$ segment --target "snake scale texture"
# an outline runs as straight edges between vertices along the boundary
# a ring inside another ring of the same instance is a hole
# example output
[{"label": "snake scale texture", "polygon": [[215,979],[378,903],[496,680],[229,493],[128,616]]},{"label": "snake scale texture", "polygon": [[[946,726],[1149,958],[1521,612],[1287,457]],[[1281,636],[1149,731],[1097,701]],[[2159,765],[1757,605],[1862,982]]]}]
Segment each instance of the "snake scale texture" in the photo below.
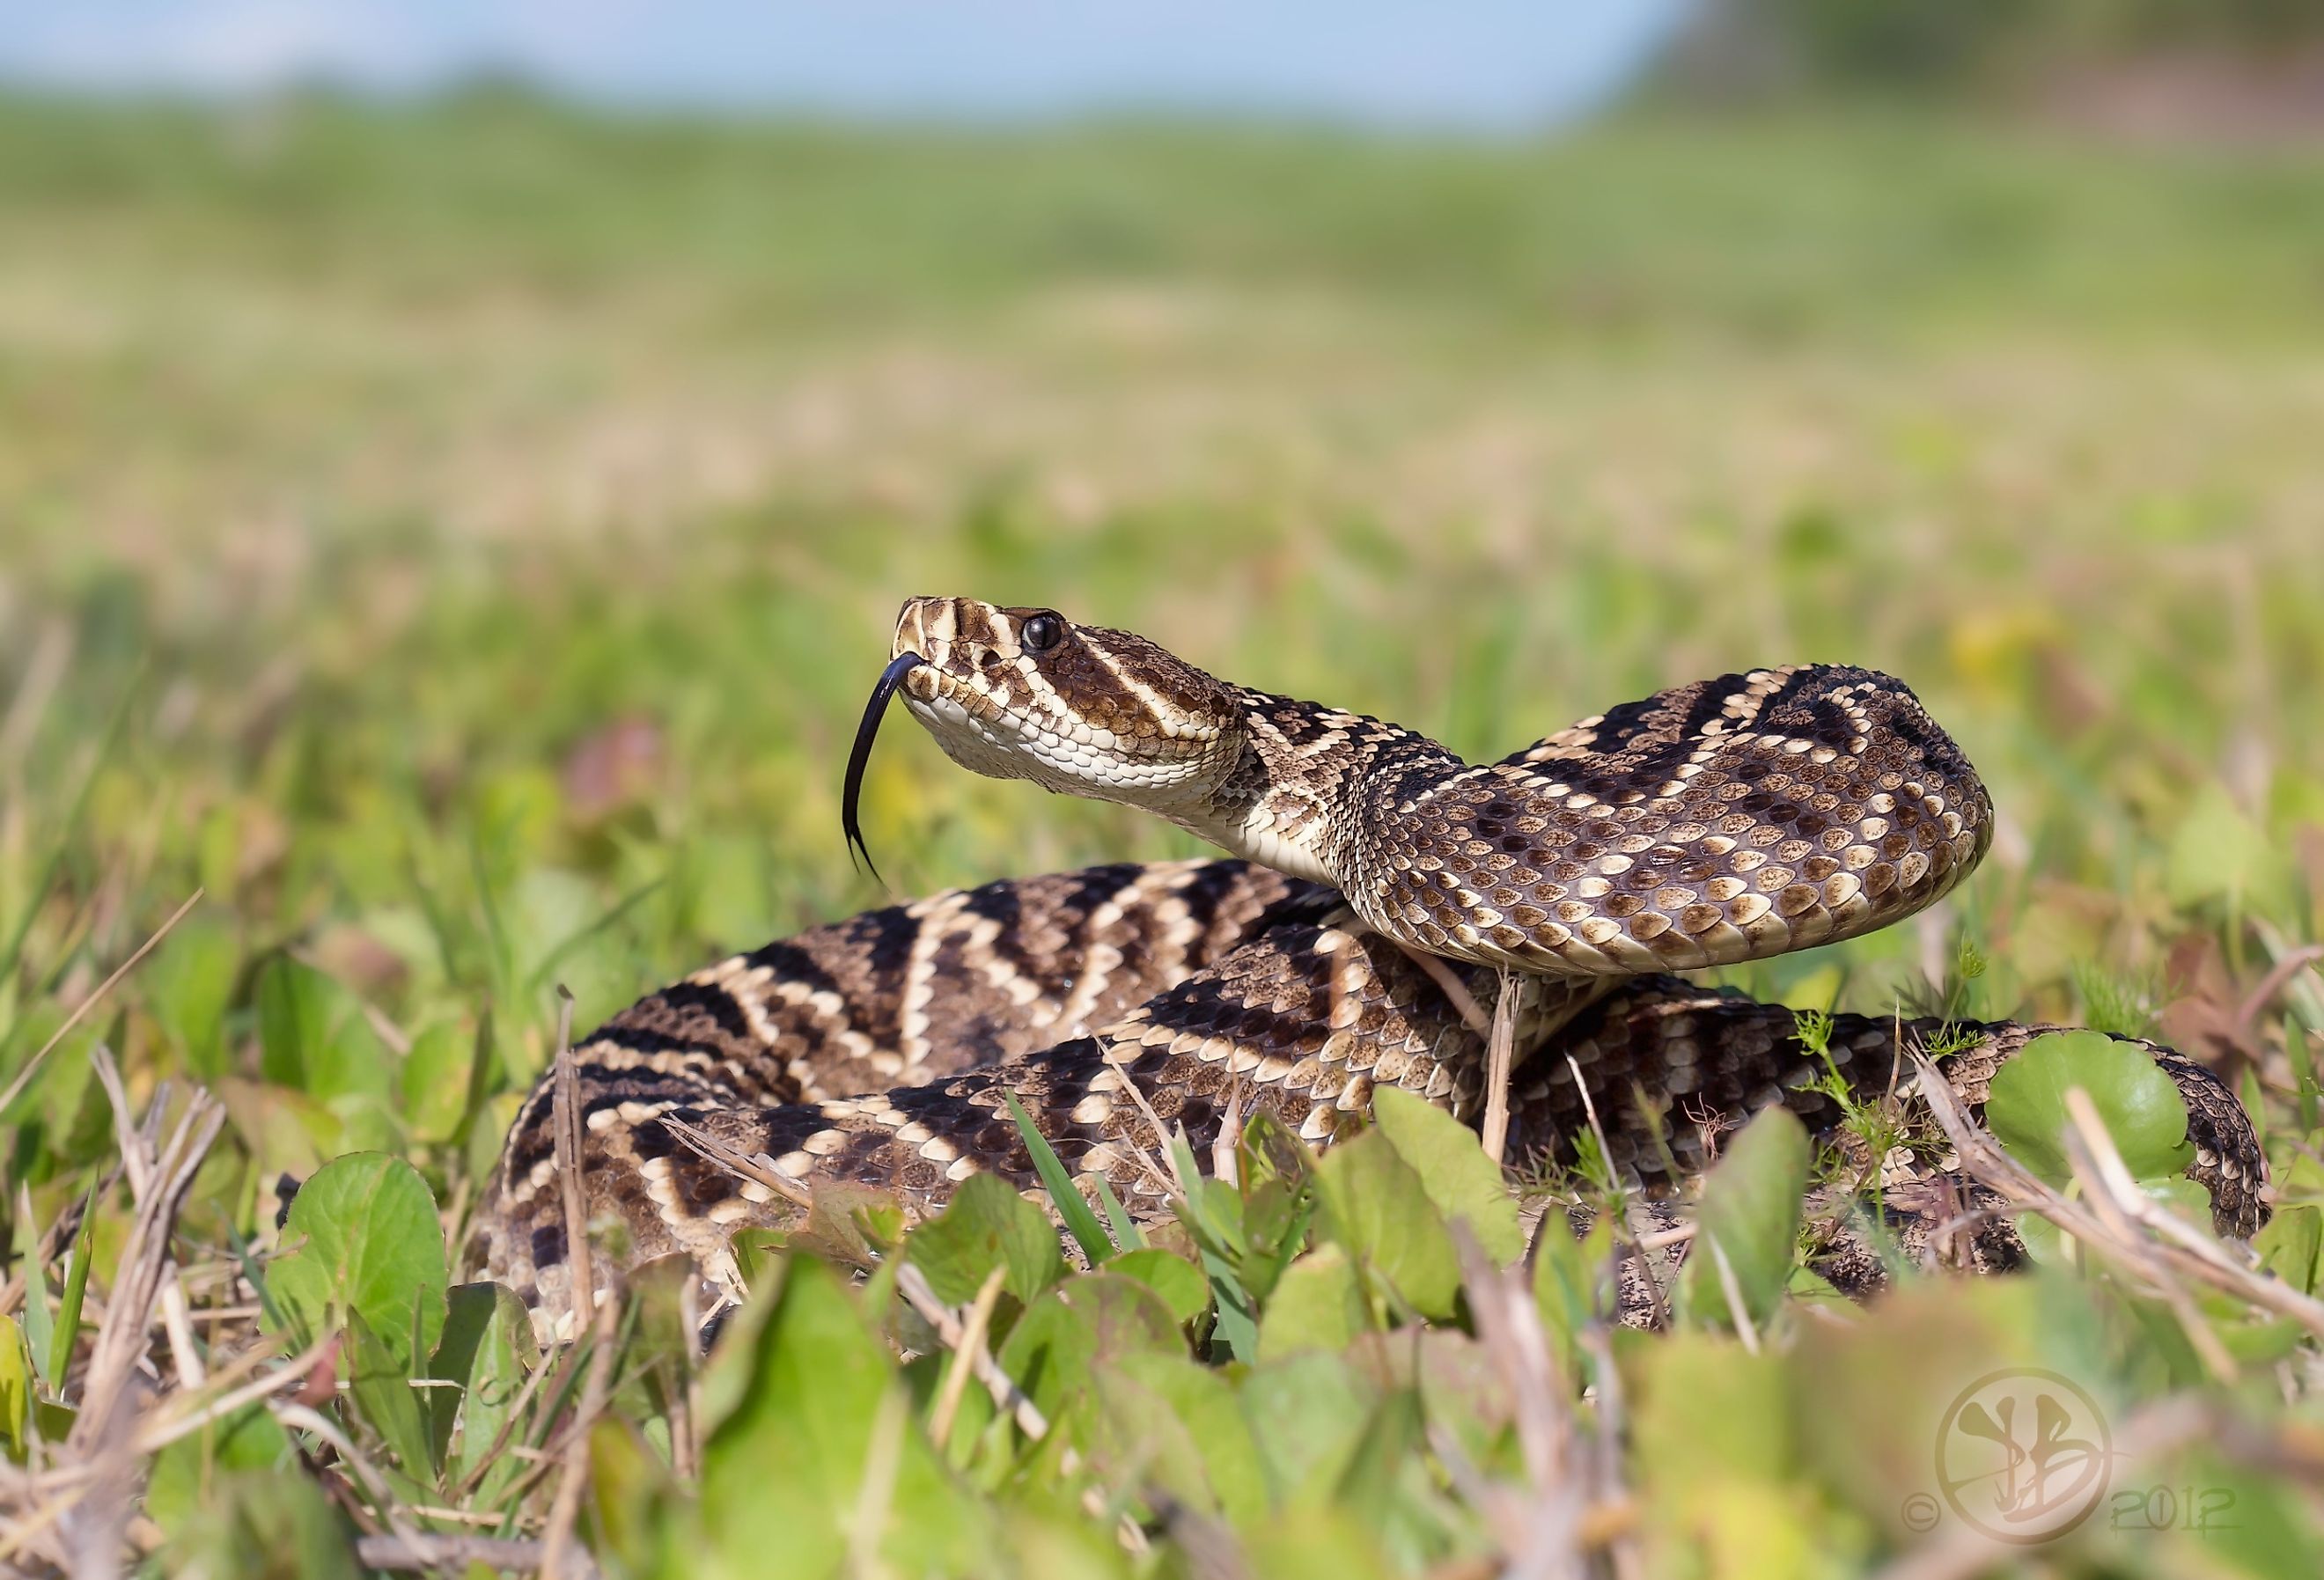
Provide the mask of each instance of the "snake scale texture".
[{"label": "snake scale texture", "polygon": [[[1671,975],[1835,941],[1887,925],[1941,898],[1990,843],[1993,811],[1976,771],[1901,682],[1862,669],[1807,665],[1722,676],[1609,710],[1496,762],[1473,765],[1399,725],[1222,682],[1139,636],[966,599],[909,600],[849,769],[847,822],[881,710],[895,692],[954,760],[980,772],[1144,808],[1228,850],[1231,859],[1106,866],[984,885],[861,914],[728,959],[639,1001],[576,1046],[584,1204],[632,1261],[684,1252],[731,1294],[736,1229],[793,1226],[817,1181],[878,1186],[923,1214],[976,1171],[1038,1183],[1005,1103],[1013,1093],[1077,1175],[1104,1178],[1137,1212],[1163,1206],[1156,1119],[1206,1152],[1230,1107],[1270,1110],[1317,1148],[1360,1123],[1377,1085],[1400,1086],[1477,1124],[1487,1104],[1481,1018],[1508,993],[1517,1031],[1508,1157],[1517,1165],[1568,1163],[1594,1123],[1623,1178],[1665,1197],[1711,1161],[1721,1132],[1779,1102],[1837,1143],[1840,1114],[1788,1012]],[[552,1335],[574,1322],[548,1081],[522,1106],[480,1213],[472,1259],[520,1292]],[[1868,1099],[1894,1090],[1900,1049],[1947,1035],[1946,1075],[1974,1109],[1996,1068],[2044,1027],[1836,1016],[1828,1046],[1843,1079]],[[2264,1221],[2265,1169],[2250,1118],[2208,1069],[2168,1049],[2141,1043],[2179,1086],[2218,1229],[2248,1236]],[[2009,1228],[1971,1210],[1990,1200],[1928,1150],[1873,1160],[1893,1229],[1911,1247],[1976,1224],[1963,1261],[2006,1267],[2018,1253]],[[1840,1209],[1818,1265],[1846,1289],[1877,1286],[1879,1261]]]}]

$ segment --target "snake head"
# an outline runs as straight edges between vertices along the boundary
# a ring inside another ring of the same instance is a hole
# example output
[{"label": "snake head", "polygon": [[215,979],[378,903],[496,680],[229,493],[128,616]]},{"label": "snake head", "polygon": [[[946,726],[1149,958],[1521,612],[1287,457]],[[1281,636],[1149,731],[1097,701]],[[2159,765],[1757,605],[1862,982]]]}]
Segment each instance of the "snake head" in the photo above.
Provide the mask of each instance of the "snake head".
[{"label": "snake head", "polygon": [[1203,815],[1243,753],[1244,714],[1232,688],[1133,633],[1074,624],[1051,609],[1006,607],[967,598],[917,597],[906,601],[899,617],[890,669],[913,658],[897,681],[910,710],[955,762],[990,777],[1029,780],[1051,790],[1139,806],[1184,824]]}]

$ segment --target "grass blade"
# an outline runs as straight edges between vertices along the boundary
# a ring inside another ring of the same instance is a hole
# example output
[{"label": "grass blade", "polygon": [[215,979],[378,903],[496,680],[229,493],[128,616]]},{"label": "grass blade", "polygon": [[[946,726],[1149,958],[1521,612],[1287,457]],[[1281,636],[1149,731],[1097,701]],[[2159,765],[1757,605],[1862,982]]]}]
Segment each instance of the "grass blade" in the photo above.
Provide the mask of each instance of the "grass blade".
[{"label": "grass blade", "polygon": [[269,1290],[263,1269],[248,1243],[230,1223],[226,1229],[231,1250],[244,1279],[254,1291],[265,1328],[272,1332],[284,1332],[289,1326],[284,1313]]},{"label": "grass blade", "polygon": [[1013,1093],[1003,1093],[1010,1113],[1032,1158],[1037,1171],[1057,1208],[1061,1219],[1093,1266],[1100,1264],[1116,1253],[1116,1247],[1055,1151]]},{"label": "grass blade", "polygon": [[1171,1137],[1174,1163],[1190,1187],[1187,1195],[1176,1198],[1174,1205],[1178,1219],[1193,1237],[1212,1287],[1215,1312],[1213,1339],[1223,1344],[1232,1360],[1255,1363],[1258,1349],[1257,1307],[1242,1277],[1238,1261],[1243,1252],[1241,1233],[1215,1220],[1201,1195],[1209,1183],[1201,1176],[1182,1128]]},{"label": "grass blade", "polygon": [[452,1138],[453,1148],[463,1152],[468,1148],[475,1123],[490,1101],[497,1056],[494,1037],[494,1016],[493,1004],[488,1000],[480,1010],[471,1053],[471,1059],[462,1114]]},{"label": "grass blade", "polygon": [[1096,1178],[1096,1187],[1111,1229],[1115,1243],[1124,1251],[1144,1248],[1145,1243],[1142,1233],[1103,1177]]},{"label": "grass blade", "polygon": [[62,1381],[68,1372],[79,1325],[92,1252],[96,1190],[94,1185],[84,1200],[78,1231],[68,1261],[57,1319],[49,1339],[49,1362],[47,1376],[52,1389],[60,1391]]},{"label": "grass blade", "polygon": [[93,789],[117,748],[133,705],[142,687],[143,669],[124,689],[70,802],[63,823],[54,835],[49,854],[36,879],[27,889],[24,908],[0,952],[0,982],[14,975],[33,926],[90,804]]},{"label": "grass blade", "polygon": [[41,1238],[36,1230],[28,1190],[19,1184],[20,1220],[28,1242],[24,1262],[25,1290],[23,1326],[34,1367],[43,1386],[54,1391],[48,1369],[51,1346],[52,1319],[48,1305],[49,1295],[46,1269],[40,1252]]}]

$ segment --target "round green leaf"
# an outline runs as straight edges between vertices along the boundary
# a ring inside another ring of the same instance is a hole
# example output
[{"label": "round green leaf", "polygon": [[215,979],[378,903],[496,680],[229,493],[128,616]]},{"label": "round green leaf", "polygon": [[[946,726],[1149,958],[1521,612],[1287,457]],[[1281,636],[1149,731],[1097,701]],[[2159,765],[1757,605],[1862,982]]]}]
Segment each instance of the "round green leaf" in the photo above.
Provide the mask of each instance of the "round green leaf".
[{"label": "round green leaf", "polygon": [[1402,1160],[1417,1175],[1430,1200],[1447,1221],[1466,1218],[1480,1247],[1498,1263],[1508,1265],[1525,1254],[1526,1243],[1516,1206],[1499,1164],[1486,1155],[1478,1137],[1449,1113],[1399,1087],[1375,1087],[1373,1105],[1374,1121]]},{"label": "round green leaf", "polygon": [[2096,1031],[2079,1030],[2047,1034],[2034,1039],[1994,1076],[1986,1111],[1987,1123],[2011,1154],[2028,1169],[2052,1186],[2062,1186],[2071,1177],[2061,1139],[2070,1123],[2064,1095],[2077,1086],[2087,1091],[2131,1175],[2146,1179],[2180,1174],[2191,1163],[2194,1150],[2187,1140],[2187,1113],[2175,1085],[2143,1049]]},{"label": "round green leaf", "polygon": [[1121,1252],[1104,1264],[1106,1272],[1133,1279],[1159,1296],[1181,1325],[1194,1320],[1210,1304],[1210,1286],[1203,1271],[1186,1260],[1168,1251],[1157,1248],[1148,1248]]},{"label": "round green leaf", "polygon": [[1340,1350],[1369,1326],[1368,1310],[1356,1269],[1340,1244],[1323,1245],[1293,1263],[1269,1298],[1260,1329],[1260,1357],[1267,1361],[1307,1349]]},{"label": "round green leaf", "polygon": [[409,1372],[414,1354],[432,1352],[446,1317],[447,1257],[435,1203],[424,1180],[410,1164],[383,1153],[357,1153],[334,1160],[308,1180],[291,1204],[285,1240],[304,1243],[267,1269],[267,1290],[300,1341],[318,1335],[352,1311],[360,1315],[399,1366]]},{"label": "round green leaf", "polygon": [[1453,1242],[1421,1180],[1381,1131],[1374,1129],[1329,1150],[1319,1169],[1326,1238],[1343,1246],[1353,1259],[1392,1285],[1413,1307],[1425,1316],[1443,1318],[1452,1314],[1462,1281]]},{"label": "round green leaf", "polygon": [[1067,1272],[1056,1229],[1047,1217],[997,1175],[976,1174],[964,1183],[943,1214],[915,1229],[906,1242],[906,1256],[921,1270],[940,1300],[957,1305],[973,1298],[993,1266],[1006,1267],[1003,1289],[1027,1304]]},{"label": "round green leaf", "polygon": [[1792,1268],[1811,1158],[1805,1128],[1790,1111],[1778,1106],[1765,1109],[1738,1133],[1708,1177],[1698,1216],[1700,1234],[1687,1259],[1691,1311],[1723,1324],[1733,1319],[1719,1263],[1722,1252],[1746,1312],[1755,1323],[1767,1319],[1781,1301]]}]

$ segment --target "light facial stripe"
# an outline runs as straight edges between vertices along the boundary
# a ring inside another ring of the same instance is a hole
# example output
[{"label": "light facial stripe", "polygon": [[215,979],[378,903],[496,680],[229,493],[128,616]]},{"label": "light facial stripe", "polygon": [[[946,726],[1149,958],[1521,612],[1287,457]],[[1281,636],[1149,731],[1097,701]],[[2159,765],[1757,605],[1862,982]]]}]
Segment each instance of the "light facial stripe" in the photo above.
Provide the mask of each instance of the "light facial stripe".
[{"label": "light facial stripe", "polygon": [[1178,710],[1149,685],[1127,672],[1115,654],[1102,642],[1090,633],[1084,633],[1084,647],[1115,680],[1125,695],[1137,701],[1157,725]]}]

